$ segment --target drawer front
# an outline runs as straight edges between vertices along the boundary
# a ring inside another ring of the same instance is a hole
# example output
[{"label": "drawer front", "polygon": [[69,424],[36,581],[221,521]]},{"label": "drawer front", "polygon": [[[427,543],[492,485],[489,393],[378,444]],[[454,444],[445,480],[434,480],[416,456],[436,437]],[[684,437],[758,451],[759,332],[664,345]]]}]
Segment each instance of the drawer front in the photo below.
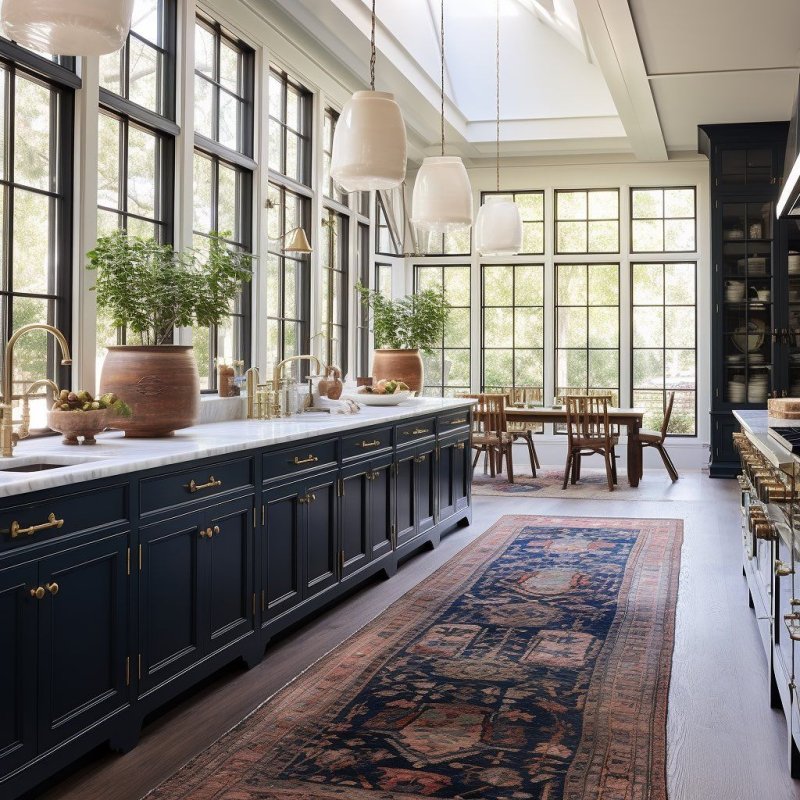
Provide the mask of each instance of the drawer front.
[{"label": "drawer front", "polygon": [[402,447],[434,436],[435,431],[434,418],[415,420],[414,422],[398,425],[396,429],[396,442],[398,447]]},{"label": "drawer front", "polygon": [[374,431],[343,437],[342,442],[342,456],[344,460],[357,457],[366,457],[376,452],[381,452],[392,447],[392,428],[385,428]]},{"label": "drawer front", "polygon": [[253,460],[248,458],[196,467],[142,480],[140,486],[140,506],[142,515],[192,502],[200,501],[235,489],[253,486]]},{"label": "drawer front", "polygon": [[33,543],[40,544],[53,538],[110,525],[127,523],[129,516],[129,484],[124,483],[116,485],[63,495],[3,509],[0,513],[0,551]]},{"label": "drawer front", "polygon": [[437,421],[437,432],[440,437],[452,432],[469,427],[470,423],[470,409],[465,408],[458,411],[441,415]]},{"label": "drawer front", "polygon": [[277,478],[299,474],[317,469],[336,467],[338,463],[338,439],[333,439],[328,441],[304,445],[284,450],[265,452],[262,458],[263,480],[267,481]]}]

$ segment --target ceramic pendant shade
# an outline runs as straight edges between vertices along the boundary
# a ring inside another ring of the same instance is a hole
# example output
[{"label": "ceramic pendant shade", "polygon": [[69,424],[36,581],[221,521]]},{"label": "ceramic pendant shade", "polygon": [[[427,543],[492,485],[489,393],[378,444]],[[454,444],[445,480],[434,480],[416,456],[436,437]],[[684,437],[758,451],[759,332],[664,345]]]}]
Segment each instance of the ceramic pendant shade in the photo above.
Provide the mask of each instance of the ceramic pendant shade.
[{"label": "ceramic pendant shade", "polygon": [[399,107],[391,93],[372,91],[357,91],[345,105],[334,130],[331,161],[331,176],[336,185],[346,192],[378,190],[387,190],[400,185],[405,180],[407,151],[406,129]]},{"label": "ceramic pendant shade", "polygon": [[503,197],[490,195],[478,211],[475,229],[476,248],[482,256],[508,256],[518,254],[522,248],[523,225],[520,210],[516,203]]},{"label": "ceramic pendant shade", "polygon": [[472,226],[472,189],[466,169],[460,157],[452,156],[437,156],[424,158],[416,178],[412,196],[412,223],[422,232],[448,232]]},{"label": "ceramic pendant shade", "polygon": [[0,17],[3,35],[19,44],[44,53],[72,56],[96,56],[118,51],[124,44],[130,28],[134,0],[3,0]]}]

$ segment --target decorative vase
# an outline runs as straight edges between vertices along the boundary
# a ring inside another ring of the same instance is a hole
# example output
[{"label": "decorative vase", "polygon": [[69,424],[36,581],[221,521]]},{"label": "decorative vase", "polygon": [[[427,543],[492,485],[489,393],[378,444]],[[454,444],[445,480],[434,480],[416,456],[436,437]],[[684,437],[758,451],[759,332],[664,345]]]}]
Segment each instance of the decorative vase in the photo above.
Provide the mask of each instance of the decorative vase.
[{"label": "decorative vase", "polygon": [[127,437],[151,438],[169,436],[176,430],[194,425],[199,415],[200,389],[198,372],[191,346],[175,345],[155,346],[110,346],[101,371],[100,393],[113,392],[131,408],[131,417],[116,417],[110,421],[111,426],[124,431]]},{"label": "decorative vase", "polygon": [[380,380],[399,380],[405,382],[411,390],[421,396],[424,386],[424,369],[421,355],[419,349],[376,349],[373,356],[372,375],[374,383]]}]

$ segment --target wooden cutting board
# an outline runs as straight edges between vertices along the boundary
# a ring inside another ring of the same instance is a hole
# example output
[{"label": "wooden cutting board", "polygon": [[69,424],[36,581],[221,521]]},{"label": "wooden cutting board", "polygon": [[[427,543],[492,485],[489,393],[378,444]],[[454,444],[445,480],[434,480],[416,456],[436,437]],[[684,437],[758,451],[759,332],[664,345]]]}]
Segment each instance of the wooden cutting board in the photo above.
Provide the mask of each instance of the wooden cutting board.
[{"label": "wooden cutting board", "polygon": [[776,398],[768,399],[767,403],[769,416],[790,419],[800,419],[800,398],[788,398]]}]

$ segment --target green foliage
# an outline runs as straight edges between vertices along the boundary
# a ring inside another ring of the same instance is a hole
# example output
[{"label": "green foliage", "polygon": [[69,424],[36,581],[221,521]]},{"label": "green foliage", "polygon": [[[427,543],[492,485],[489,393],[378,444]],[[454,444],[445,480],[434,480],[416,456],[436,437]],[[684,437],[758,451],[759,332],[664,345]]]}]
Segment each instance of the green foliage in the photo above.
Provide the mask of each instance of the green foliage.
[{"label": "green foliage", "polygon": [[419,349],[428,354],[441,341],[450,313],[450,306],[445,299],[442,292],[429,289],[394,301],[375,291],[370,290],[359,282],[356,286],[363,304],[371,309],[373,316],[373,327],[376,348],[405,349]]},{"label": "green foliage", "polygon": [[89,261],[87,268],[96,271],[97,306],[109,313],[115,326],[124,327],[145,345],[164,344],[175,327],[219,325],[229,312],[229,305],[244,283],[251,279],[252,256],[229,248],[224,240],[225,234],[211,233],[207,255],[203,257],[192,251],[177,254],[170,245],[163,245],[154,240],[129,235],[124,231],[115,231],[112,235],[100,237],[95,248],[87,254]]}]

